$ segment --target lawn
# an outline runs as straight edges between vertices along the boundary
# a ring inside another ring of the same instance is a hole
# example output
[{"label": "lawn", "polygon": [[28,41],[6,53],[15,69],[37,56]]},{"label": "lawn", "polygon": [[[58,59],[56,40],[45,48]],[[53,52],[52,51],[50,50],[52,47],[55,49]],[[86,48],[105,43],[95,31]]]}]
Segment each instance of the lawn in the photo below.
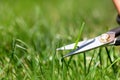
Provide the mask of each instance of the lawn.
[{"label": "lawn", "polygon": [[[80,41],[86,39],[92,38],[104,33],[113,28],[117,27],[116,19],[117,13],[113,4],[111,0],[102,0],[104,1],[96,0],[41,0],[0,0],[0,79],[3,80],[112,80],[120,80],[120,57],[119,46],[110,46],[98,48],[87,52],[76,55],[72,57],[65,58],[61,60],[62,56],[71,51],[56,51],[56,48],[67,44],[76,42],[76,39]],[[81,31],[81,27],[84,22],[85,24],[82,31],[81,36],[79,36]]]}]

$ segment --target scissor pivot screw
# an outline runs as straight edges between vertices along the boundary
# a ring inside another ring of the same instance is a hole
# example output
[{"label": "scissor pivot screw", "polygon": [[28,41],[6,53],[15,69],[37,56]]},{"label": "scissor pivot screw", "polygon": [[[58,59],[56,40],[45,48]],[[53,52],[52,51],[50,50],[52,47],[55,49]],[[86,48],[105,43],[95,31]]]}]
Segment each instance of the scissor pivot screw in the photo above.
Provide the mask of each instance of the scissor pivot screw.
[{"label": "scissor pivot screw", "polygon": [[106,33],[107,34],[102,34],[100,37],[100,42],[105,43],[110,41],[110,35]]}]

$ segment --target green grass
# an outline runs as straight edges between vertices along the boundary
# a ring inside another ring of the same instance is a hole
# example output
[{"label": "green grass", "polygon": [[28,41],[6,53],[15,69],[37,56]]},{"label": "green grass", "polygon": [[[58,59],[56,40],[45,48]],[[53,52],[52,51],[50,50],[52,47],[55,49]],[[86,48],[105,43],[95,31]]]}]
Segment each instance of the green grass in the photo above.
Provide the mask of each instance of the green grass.
[{"label": "green grass", "polygon": [[[94,0],[90,1],[86,0],[24,0],[1,0],[0,3],[0,79],[3,80],[60,80],[115,80],[119,80],[120,76],[119,47],[114,47],[114,46],[98,48],[90,51],[88,51],[83,54],[76,55],[71,58],[65,58],[61,61],[62,56],[70,51],[56,51],[56,48],[70,43],[77,42],[85,38],[89,39],[90,38],[95,37],[107,31],[112,28],[117,27],[115,20],[117,14],[112,2],[113,1],[107,0],[102,1],[98,0]],[[85,23],[83,31],[82,28],[82,24]]]}]

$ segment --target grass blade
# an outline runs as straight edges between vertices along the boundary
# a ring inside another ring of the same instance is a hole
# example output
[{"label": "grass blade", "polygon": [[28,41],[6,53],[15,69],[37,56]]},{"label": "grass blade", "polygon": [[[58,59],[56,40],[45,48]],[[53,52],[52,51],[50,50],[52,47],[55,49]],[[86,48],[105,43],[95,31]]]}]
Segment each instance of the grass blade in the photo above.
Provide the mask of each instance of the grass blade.
[{"label": "grass blade", "polygon": [[[81,37],[83,29],[84,29],[85,23],[84,21],[81,26],[79,34],[76,41],[75,40],[75,44],[74,49],[75,49]],[[71,56],[68,62],[68,66],[69,65],[71,61],[73,56]]]},{"label": "grass blade", "polygon": [[107,68],[107,70],[114,66],[114,64],[118,62],[119,60],[120,62],[120,58],[117,58],[113,63],[112,61],[112,65],[111,63]]},{"label": "grass blade", "polygon": [[98,54],[100,62],[101,68],[102,66],[103,62],[102,64],[102,58],[101,53],[102,49],[100,47],[99,49],[99,53]]},{"label": "grass blade", "polygon": [[95,52],[93,52],[92,57],[89,64],[88,69],[87,75],[88,73],[89,75],[91,64],[93,60]]},{"label": "grass blade", "polygon": [[[105,49],[107,53],[108,58],[110,62],[111,65],[113,62],[110,56],[110,53],[107,47],[105,47]],[[113,72],[116,73],[115,70],[114,65],[112,65]]]},{"label": "grass blade", "polygon": [[83,53],[84,59],[84,73],[86,77],[86,67],[87,69],[86,64],[86,53]]}]

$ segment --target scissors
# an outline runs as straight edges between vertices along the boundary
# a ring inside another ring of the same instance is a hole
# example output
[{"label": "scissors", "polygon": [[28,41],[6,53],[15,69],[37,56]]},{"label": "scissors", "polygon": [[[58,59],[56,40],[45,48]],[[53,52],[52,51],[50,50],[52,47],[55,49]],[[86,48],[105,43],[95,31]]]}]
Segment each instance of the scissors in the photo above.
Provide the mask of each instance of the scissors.
[{"label": "scissors", "polygon": [[73,50],[69,53],[63,56],[63,58],[74,55],[79,53],[83,53],[83,52],[91,50],[99,47],[109,45],[113,45],[117,46],[120,45],[120,27],[116,27],[118,28],[115,28],[103,34],[101,34],[101,35],[91,39],[78,42],[76,46],[76,43],[74,43],[67,45],[64,46],[56,49],[57,50],[71,50],[71,49]]}]

